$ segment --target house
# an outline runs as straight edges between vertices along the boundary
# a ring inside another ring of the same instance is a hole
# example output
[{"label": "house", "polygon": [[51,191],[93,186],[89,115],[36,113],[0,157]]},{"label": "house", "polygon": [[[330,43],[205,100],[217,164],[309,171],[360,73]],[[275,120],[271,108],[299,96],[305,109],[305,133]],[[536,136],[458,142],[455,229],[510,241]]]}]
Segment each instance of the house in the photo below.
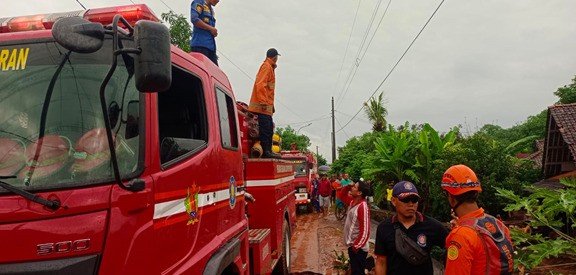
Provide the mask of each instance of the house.
[{"label": "house", "polygon": [[[576,175],[576,103],[573,104],[558,104],[549,107],[547,118],[547,128],[542,159],[542,165],[544,180],[538,184],[545,186],[554,185],[562,178]],[[562,186],[558,184],[558,187]]]}]

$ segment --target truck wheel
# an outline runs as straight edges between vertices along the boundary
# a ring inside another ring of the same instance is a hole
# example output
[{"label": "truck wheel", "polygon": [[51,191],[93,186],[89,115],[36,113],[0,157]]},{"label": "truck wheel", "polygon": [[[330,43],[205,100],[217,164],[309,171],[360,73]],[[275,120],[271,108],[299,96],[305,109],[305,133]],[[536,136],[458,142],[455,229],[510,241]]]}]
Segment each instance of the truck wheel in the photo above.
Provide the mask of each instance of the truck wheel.
[{"label": "truck wheel", "polygon": [[308,214],[313,213],[314,210],[313,207],[312,203],[308,203],[307,205],[306,212]]},{"label": "truck wheel", "polygon": [[283,230],[282,232],[283,236],[282,251],[282,255],[278,262],[277,263],[274,269],[273,274],[277,274],[288,275],[290,272],[290,259],[291,261],[290,252],[290,242],[289,229],[288,222],[284,219],[283,226]]}]

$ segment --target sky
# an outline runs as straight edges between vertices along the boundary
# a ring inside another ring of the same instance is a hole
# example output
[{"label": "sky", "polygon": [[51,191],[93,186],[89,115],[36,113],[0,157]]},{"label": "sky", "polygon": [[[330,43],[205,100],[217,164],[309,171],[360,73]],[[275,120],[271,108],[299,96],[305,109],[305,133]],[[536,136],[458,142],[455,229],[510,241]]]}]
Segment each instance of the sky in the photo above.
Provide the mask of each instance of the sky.
[{"label": "sky", "polygon": [[[373,95],[383,93],[388,114],[387,119],[392,125],[428,123],[441,132],[461,124],[465,133],[472,133],[485,124],[496,124],[506,128],[519,124],[555,103],[557,99],[553,94],[559,87],[569,84],[576,74],[576,0],[531,0],[515,1],[493,0],[471,1],[443,0],[327,0],[305,1],[247,0],[221,0],[215,10],[220,68],[228,75],[238,100],[249,102],[254,78],[268,48],[275,47],[281,54],[276,71],[276,111],[274,117],[277,127],[290,127],[310,138],[312,152],[317,149],[331,163],[331,97],[335,102],[337,147],[345,146],[346,140],[372,130],[371,125],[361,107]],[[82,8],[76,0],[25,0],[15,1],[1,0],[0,18],[22,15],[78,10]],[[79,0],[86,8],[145,3],[158,15],[172,10],[189,18],[190,0]],[[403,54],[439,5],[437,12],[402,59]]]}]

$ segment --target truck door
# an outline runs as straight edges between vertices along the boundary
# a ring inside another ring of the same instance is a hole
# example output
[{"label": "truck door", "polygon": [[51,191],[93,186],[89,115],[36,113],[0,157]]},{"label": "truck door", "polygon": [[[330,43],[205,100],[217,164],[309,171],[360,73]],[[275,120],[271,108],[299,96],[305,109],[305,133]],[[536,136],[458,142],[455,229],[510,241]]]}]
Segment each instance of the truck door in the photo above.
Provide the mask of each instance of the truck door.
[{"label": "truck door", "polygon": [[156,95],[157,113],[153,119],[157,119],[157,127],[152,142],[158,149],[155,157],[159,161],[157,171],[154,175],[156,192],[155,197],[154,224],[156,253],[155,258],[159,264],[159,270],[153,273],[177,273],[200,274],[208,258],[207,251],[199,252],[204,249],[210,250],[218,246],[218,241],[213,241],[218,234],[218,221],[211,213],[215,199],[213,189],[221,183],[214,180],[213,176],[218,160],[214,150],[215,137],[211,128],[213,108],[208,102],[214,102],[213,93],[206,87],[210,87],[207,73],[177,56],[173,56],[173,62],[183,66],[173,66],[173,81],[170,90]]}]

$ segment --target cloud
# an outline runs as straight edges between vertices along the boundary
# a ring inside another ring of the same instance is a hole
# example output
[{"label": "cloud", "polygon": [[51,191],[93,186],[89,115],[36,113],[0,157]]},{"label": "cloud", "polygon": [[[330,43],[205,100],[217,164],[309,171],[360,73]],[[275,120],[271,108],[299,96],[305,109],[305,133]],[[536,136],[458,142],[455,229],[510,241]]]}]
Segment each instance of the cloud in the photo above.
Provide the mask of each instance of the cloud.
[{"label": "cloud", "polygon": [[[554,92],[557,88],[569,83],[576,72],[576,21],[573,17],[576,2],[572,0],[543,0],[507,1],[486,0],[482,1],[446,1],[412,48],[386,82],[375,94],[384,91],[389,122],[397,125],[407,121],[414,123],[428,122],[443,132],[458,124],[468,124],[472,129],[485,123],[494,123],[509,127],[539,112],[555,102]],[[370,20],[379,0],[361,2],[354,30],[352,24],[359,1],[321,0],[312,2],[252,0],[248,1],[221,1],[216,8],[217,27],[219,31],[217,42],[219,50],[231,59],[243,72],[223,57],[219,58],[221,67],[228,75],[238,99],[248,101],[252,88],[253,78],[263,60],[266,49],[274,46],[282,53],[277,73],[277,112],[274,118],[279,125],[289,123],[296,129],[305,124],[297,123],[329,115],[331,97],[337,98],[336,129],[348,122],[381,82],[440,2],[411,0],[393,1],[358,69],[348,91],[343,92],[343,85],[352,68]],[[0,17],[81,9],[75,0],[58,1],[26,0],[5,5],[0,12]],[[300,132],[309,135],[313,143],[312,150],[318,145],[321,154],[331,161],[330,137],[331,119],[315,121]],[[362,111],[349,125],[335,136],[339,147],[349,138],[372,129]],[[130,4],[131,1],[81,0],[88,8]],[[190,1],[165,1],[177,12],[188,16]],[[158,15],[168,10],[162,2],[132,0],[137,3],[147,3]],[[388,1],[382,0],[369,37],[373,34]],[[344,64],[342,63],[349,37],[350,41]]]}]

